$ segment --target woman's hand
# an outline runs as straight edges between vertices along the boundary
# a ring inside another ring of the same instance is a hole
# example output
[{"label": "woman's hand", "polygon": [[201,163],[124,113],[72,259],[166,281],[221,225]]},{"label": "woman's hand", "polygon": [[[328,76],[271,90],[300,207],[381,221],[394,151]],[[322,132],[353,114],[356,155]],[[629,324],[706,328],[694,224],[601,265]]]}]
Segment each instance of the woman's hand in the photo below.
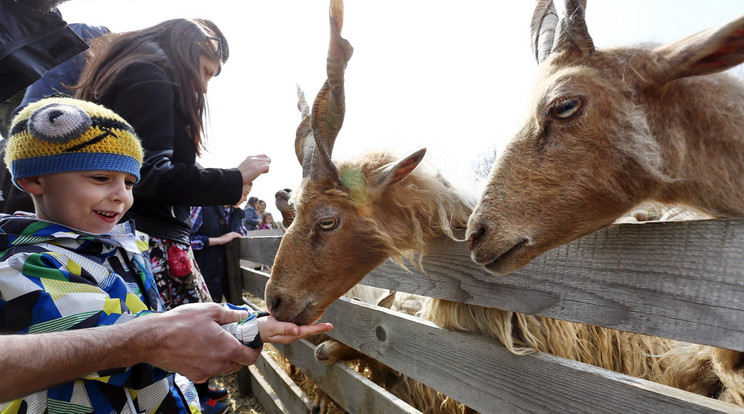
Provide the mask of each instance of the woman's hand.
[{"label": "woman's hand", "polygon": [[243,161],[240,164],[237,168],[241,172],[243,180],[244,189],[245,191],[247,185],[251,184],[257,177],[269,171],[269,166],[271,159],[265,153],[260,155],[249,156]]}]

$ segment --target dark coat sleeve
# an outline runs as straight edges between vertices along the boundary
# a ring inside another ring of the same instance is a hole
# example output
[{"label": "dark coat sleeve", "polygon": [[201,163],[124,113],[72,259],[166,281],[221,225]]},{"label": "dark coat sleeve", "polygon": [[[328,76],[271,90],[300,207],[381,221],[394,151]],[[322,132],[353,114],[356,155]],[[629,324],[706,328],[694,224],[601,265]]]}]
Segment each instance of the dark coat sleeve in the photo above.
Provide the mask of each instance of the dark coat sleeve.
[{"label": "dark coat sleeve", "polygon": [[142,63],[131,66],[120,75],[110,90],[104,103],[130,123],[141,140],[145,153],[140,182],[134,188],[135,197],[172,205],[228,205],[239,200],[242,193],[242,176],[237,169],[202,168],[194,163],[180,162],[174,159],[174,141],[176,137],[174,88],[165,71],[156,65],[149,63]]}]

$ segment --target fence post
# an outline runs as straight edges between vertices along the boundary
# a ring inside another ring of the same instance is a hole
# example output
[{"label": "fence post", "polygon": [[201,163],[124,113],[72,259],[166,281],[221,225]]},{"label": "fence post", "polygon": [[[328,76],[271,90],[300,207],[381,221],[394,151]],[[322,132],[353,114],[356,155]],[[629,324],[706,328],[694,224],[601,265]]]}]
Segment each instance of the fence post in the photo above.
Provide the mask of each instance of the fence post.
[{"label": "fence post", "polygon": [[240,238],[237,238],[225,245],[226,253],[227,274],[228,284],[227,301],[235,305],[244,305],[242,291],[243,293],[242,278],[240,264]]}]

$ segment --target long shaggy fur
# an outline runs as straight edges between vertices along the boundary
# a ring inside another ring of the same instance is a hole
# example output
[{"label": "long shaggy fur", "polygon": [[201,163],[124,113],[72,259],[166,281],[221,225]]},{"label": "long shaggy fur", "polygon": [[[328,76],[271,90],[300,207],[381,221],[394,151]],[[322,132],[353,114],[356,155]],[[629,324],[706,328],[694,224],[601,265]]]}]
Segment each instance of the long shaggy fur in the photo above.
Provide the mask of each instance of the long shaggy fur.
[{"label": "long shaggy fur", "polygon": [[[498,340],[512,352],[520,355],[540,351],[709,396],[740,404],[742,394],[731,390],[742,378],[741,372],[730,376],[732,364],[717,356],[722,350],[709,347],[700,347],[671,340],[548,318],[430,298],[424,304],[418,315],[448,329],[475,333]],[[370,232],[384,239],[391,257],[402,265],[409,260],[418,266],[429,242],[443,233],[456,240],[453,229],[463,226],[473,205],[436,174],[418,169],[405,180],[377,194],[373,188],[368,188],[363,202],[356,201],[356,210],[369,215]],[[415,407],[432,413],[447,412],[461,412],[467,408],[446,396],[410,378],[403,376],[391,386],[391,392]],[[395,159],[386,153],[374,153],[354,161],[339,164],[339,171],[354,169],[373,171]],[[395,378],[395,372],[384,366],[371,364],[378,372],[378,377]],[[365,182],[374,183],[378,177],[373,173],[366,177]]]}]

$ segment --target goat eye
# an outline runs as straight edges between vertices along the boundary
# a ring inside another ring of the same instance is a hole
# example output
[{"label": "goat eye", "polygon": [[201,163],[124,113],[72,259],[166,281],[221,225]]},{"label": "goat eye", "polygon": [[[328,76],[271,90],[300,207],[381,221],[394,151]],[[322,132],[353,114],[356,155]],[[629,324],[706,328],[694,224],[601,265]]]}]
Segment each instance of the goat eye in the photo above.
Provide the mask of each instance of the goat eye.
[{"label": "goat eye", "polygon": [[560,100],[553,105],[550,111],[551,115],[555,118],[560,119],[568,119],[577,114],[583,105],[583,101],[579,98],[566,98]]},{"label": "goat eye", "polygon": [[318,224],[322,230],[331,230],[337,227],[338,223],[338,222],[337,218],[333,217],[328,217],[330,218],[321,218],[318,222]]}]

